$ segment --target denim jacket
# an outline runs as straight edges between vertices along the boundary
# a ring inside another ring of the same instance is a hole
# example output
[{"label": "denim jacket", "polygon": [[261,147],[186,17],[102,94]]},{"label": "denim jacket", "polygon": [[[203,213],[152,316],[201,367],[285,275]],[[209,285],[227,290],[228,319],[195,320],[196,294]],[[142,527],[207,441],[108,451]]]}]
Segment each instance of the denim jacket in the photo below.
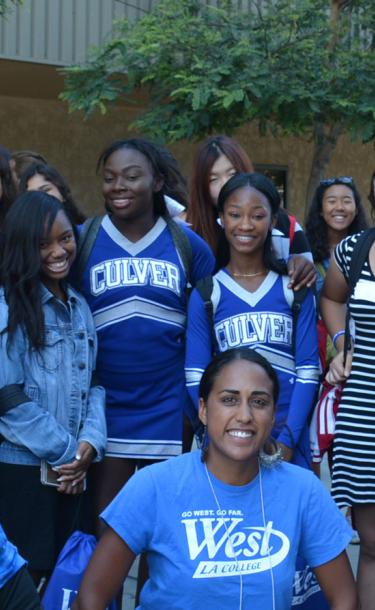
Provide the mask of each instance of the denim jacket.
[{"label": "denim jacket", "polygon": [[[41,284],[41,292],[45,321],[45,346],[39,350],[29,347],[26,336],[19,326],[11,342],[7,345],[7,332],[0,334],[0,396],[3,389],[18,383],[25,394],[25,401],[0,416],[0,433],[5,439],[0,445],[0,461],[15,464],[38,465],[43,458],[54,467],[74,461],[79,442],[86,441],[96,449],[98,459],[102,459],[106,445],[105,392],[101,386],[91,386],[92,373],[95,368],[97,345],[96,333],[91,313],[84,298],[68,286],[68,303],[61,302]],[[7,328],[8,310],[3,289],[0,289],[0,332]]]}]

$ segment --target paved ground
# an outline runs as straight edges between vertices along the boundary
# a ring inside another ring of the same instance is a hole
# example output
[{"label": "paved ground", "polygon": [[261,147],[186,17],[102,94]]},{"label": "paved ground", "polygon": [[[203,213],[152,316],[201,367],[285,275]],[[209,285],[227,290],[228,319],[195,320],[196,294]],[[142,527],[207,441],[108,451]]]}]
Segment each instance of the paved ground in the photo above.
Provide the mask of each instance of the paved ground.
[{"label": "paved ground", "polygon": [[[358,561],[359,549],[359,544],[350,544],[347,548],[347,552],[351,563],[354,575],[356,575]],[[330,477],[328,467],[326,460],[322,463],[321,474],[321,479],[328,489],[330,488]]]},{"label": "paved ground", "polygon": [[136,581],[136,573],[138,566],[138,561],[136,561],[133,566],[128,578],[125,584],[123,600],[123,610],[133,610],[135,606]]},{"label": "paved ground", "polygon": [[[135,576],[137,568],[135,563],[125,585],[123,601],[123,610],[134,610],[135,604],[136,578]],[[347,550],[354,574],[356,574],[358,560],[359,546],[357,545],[350,544]],[[327,463],[323,461],[321,472],[322,482],[327,486],[328,490],[330,486],[330,478]]]}]

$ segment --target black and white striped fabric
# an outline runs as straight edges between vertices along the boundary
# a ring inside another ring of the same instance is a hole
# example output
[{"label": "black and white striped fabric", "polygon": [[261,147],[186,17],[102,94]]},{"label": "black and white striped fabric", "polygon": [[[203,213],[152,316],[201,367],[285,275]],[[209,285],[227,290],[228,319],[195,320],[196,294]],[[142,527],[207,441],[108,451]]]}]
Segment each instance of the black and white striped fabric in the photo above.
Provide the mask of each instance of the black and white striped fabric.
[{"label": "black and white striped fabric", "polygon": [[[375,276],[372,272],[367,258],[349,302],[350,315],[355,325],[355,347],[351,374],[345,387],[337,416],[335,433],[332,480],[332,495],[339,506],[351,505],[357,503],[375,503]],[[360,234],[356,234],[345,239],[336,247],[335,261],[347,280],[353,250]]]}]

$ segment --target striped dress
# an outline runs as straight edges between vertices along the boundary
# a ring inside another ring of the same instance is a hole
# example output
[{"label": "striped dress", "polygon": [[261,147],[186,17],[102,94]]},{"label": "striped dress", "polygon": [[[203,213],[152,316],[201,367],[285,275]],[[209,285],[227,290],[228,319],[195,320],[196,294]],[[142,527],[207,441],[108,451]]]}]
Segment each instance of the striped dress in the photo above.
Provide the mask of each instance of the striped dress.
[{"label": "striped dress", "polygon": [[[367,258],[349,304],[350,313],[355,325],[355,344],[351,374],[344,389],[337,417],[336,424],[333,457],[332,494],[339,507],[359,503],[375,503],[375,277],[371,270]],[[335,261],[347,280],[354,246],[358,239],[359,233],[344,239],[335,249]]]}]

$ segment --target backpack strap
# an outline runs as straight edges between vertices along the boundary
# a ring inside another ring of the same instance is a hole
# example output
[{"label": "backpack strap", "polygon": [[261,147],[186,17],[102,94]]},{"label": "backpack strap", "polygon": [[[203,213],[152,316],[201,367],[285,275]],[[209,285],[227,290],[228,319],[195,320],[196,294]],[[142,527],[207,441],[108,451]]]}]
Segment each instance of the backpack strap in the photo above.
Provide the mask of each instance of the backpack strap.
[{"label": "backpack strap", "polygon": [[295,234],[296,218],[293,216],[289,214],[288,213],[289,223],[290,221],[289,230],[289,242],[290,240],[289,249],[289,253],[291,249],[294,239]]},{"label": "backpack strap", "polygon": [[176,249],[180,257],[185,273],[188,284],[192,285],[193,250],[189,239],[185,232],[179,224],[172,219],[168,214],[163,217],[166,222]]},{"label": "backpack strap", "polygon": [[[10,384],[0,389],[0,417],[5,415],[7,412],[21,404],[30,401],[30,399],[24,392],[23,385],[19,384]],[[0,434],[0,445],[5,440],[4,436]]]},{"label": "backpack strap", "polygon": [[[212,351],[213,356],[215,356],[217,352],[217,342],[214,327],[214,311],[212,299],[213,285],[213,279],[211,275],[198,280],[195,286],[201,297],[202,298],[209,323],[210,328]],[[296,339],[297,323],[303,302],[307,294],[307,287],[303,287],[294,293],[294,298],[292,306],[292,318],[293,322],[292,335],[292,346],[293,354],[295,354],[296,346]]]},{"label": "backpack strap", "polygon": [[[75,271],[78,282],[80,282],[87,264],[89,258],[103,219],[103,216],[96,216],[88,219],[84,222],[82,230],[80,234],[75,265]],[[192,276],[193,251],[189,240],[183,229],[167,214],[165,220],[169,229],[175,246],[180,256],[183,267],[187,278],[187,282],[191,284]]]},{"label": "backpack strap", "polygon": [[296,345],[297,325],[298,319],[302,306],[302,304],[307,294],[307,287],[305,286],[294,292],[294,297],[292,307],[291,306],[292,312],[292,352],[294,356],[296,352]]},{"label": "backpack strap", "polygon": [[80,234],[75,262],[75,273],[78,284],[80,285],[82,278],[85,269],[93,247],[102,222],[103,216],[96,216],[87,219],[84,223]]},{"label": "backpack strap", "polygon": [[347,281],[348,285],[348,293],[346,314],[345,327],[344,352],[344,363],[345,365],[347,353],[351,348],[350,322],[349,301],[353,293],[372,244],[375,239],[375,228],[371,228],[362,233],[359,238],[353,249]]},{"label": "backpack strap", "polygon": [[214,311],[212,299],[213,285],[213,279],[212,275],[210,275],[200,279],[196,284],[196,288],[200,295],[203,301],[209,324],[210,329],[211,341],[212,355],[215,356],[217,352],[217,344],[215,332],[214,327]]},{"label": "backpack strap", "polygon": [[361,274],[362,269],[367,257],[372,244],[375,239],[375,228],[371,228],[362,233],[359,238],[353,249],[349,271],[347,282],[348,282],[349,294],[349,299],[354,291],[355,286]]},{"label": "backpack strap", "polygon": [[0,416],[4,415],[10,410],[18,406],[23,403],[30,401],[30,398],[25,394],[24,390],[23,385],[19,384],[11,384],[4,387],[0,389]]},{"label": "backpack strap", "polygon": [[325,278],[327,272],[323,264],[321,263],[315,263],[315,266],[317,270],[323,279]]}]

